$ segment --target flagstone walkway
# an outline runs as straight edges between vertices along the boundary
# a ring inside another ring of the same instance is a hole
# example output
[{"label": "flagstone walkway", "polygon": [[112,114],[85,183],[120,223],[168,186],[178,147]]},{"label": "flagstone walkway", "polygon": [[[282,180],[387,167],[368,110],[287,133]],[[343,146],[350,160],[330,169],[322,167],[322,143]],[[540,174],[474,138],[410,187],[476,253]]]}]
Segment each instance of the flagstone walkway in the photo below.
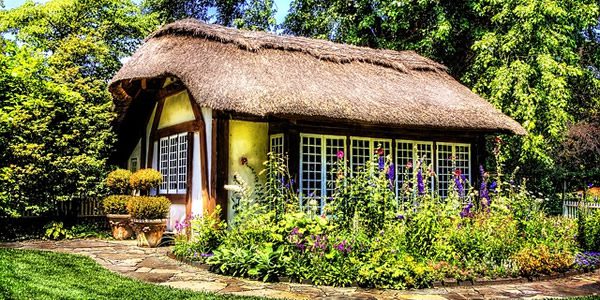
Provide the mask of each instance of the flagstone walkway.
[{"label": "flagstone walkway", "polygon": [[166,247],[152,249],[136,247],[133,241],[82,240],[60,241],[42,241],[35,240],[15,243],[0,243],[0,247],[49,250],[89,256],[108,269],[126,276],[148,282],[180,288],[228,294],[294,299],[506,299],[510,298],[525,299],[541,299],[551,297],[564,297],[588,295],[600,295],[600,271],[593,273],[546,281],[486,286],[473,286],[401,291],[354,288],[339,288],[287,283],[265,283],[218,275],[203,269],[190,266],[169,258],[166,254],[171,249]]}]

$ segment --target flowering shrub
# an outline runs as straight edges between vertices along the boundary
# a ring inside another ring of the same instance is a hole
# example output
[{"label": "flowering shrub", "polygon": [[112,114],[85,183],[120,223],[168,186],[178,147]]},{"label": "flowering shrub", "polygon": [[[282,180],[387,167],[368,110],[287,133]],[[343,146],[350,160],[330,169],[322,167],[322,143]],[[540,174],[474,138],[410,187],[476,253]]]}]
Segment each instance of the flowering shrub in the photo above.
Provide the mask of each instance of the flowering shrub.
[{"label": "flowering shrub", "polygon": [[[447,198],[441,198],[428,188],[436,175],[426,163],[424,158],[414,163],[410,162],[409,174],[397,174],[404,177],[398,204],[391,179],[395,177],[391,157],[385,157],[378,149],[369,163],[350,174],[343,152],[337,152],[337,169],[331,173],[336,178],[332,196],[327,201],[323,215],[317,214],[308,201],[301,207],[283,159],[270,156],[270,162],[265,163],[267,185],[248,186],[240,177],[236,194],[235,215],[229,230],[219,231],[223,237],[215,240],[202,253],[208,256],[205,260],[216,273],[274,281],[287,277],[294,281],[309,280],[315,284],[346,286],[354,284],[365,287],[402,288],[415,288],[431,286],[434,280],[449,278],[468,280],[480,277],[533,276],[563,272],[575,266],[588,269],[596,267],[599,256],[578,254],[577,228],[573,220],[557,217],[549,217],[542,212],[537,199],[524,188],[500,177],[492,179],[484,169],[480,168],[481,182],[475,191],[460,171],[452,171],[453,179]],[[196,230],[203,234],[225,226],[209,222]],[[193,238],[187,243],[190,249],[196,243]]]},{"label": "flowering shrub", "polygon": [[134,196],[132,196],[127,204],[127,210],[131,216],[132,219],[165,219],[168,215],[170,209],[171,201],[165,197]]},{"label": "flowering shrub", "polygon": [[124,195],[129,193],[131,189],[130,186],[130,178],[132,175],[131,171],[123,169],[116,169],[108,174],[105,181],[106,185],[109,189],[112,194]]},{"label": "flowering shrub", "polygon": [[223,242],[223,238],[225,234],[226,223],[218,218],[222,209],[218,205],[212,213],[205,212],[203,216],[191,218],[183,222],[177,222],[175,227],[177,235],[184,235],[189,227],[194,234],[188,239],[183,238],[175,240],[174,254],[179,257],[186,257],[190,259],[203,262],[209,257],[213,256],[213,251]]},{"label": "flowering shrub", "polygon": [[581,253],[578,253],[575,258],[575,264],[577,268],[585,270],[592,270],[598,268],[600,265],[600,252],[585,252]]},{"label": "flowering shrub", "polygon": [[157,188],[162,182],[162,177],[161,173],[153,169],[140,169],[131,175],[130,180],[130,184],[133,189],[139,191],[143,195],[147,195],[149,191],[153,188]]},{"label": "flowering shrub", "polygon": [[102,203],[105,214],[128,214],[127,208],[127,204],[129,200],[130,200],[132,196],[124,195],[111,195],[103,199]]}]

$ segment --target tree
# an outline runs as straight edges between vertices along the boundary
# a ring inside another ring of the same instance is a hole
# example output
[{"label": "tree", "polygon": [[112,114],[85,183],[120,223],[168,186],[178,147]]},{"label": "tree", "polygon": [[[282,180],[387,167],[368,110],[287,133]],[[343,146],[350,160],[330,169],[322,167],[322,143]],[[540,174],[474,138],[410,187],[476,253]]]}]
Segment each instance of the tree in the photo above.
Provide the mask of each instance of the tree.
[{"label": "tree", "polygon": [[[477,93],[485,98],[521,123],[529,133],[525,138],[516,138],[516,156],[521,162],[533,161],[547,167],[554,164],[550,151],[558,145],[569,123],[575,121],[572,113],[576,86],[569,84],[589,76],[589,72],[581,63],[580,48],[582,44],[582,31],[597,23],[599,11],[597,1],[571,0],[567,1],[541,0],[528,1],[508,0],[500,2],[484,0],[475,10],[480,14],[486,16],[491,22],[489,28],[484,28],[481,37],[471,46],[475,53],[475,58],[464,80]],[[596,96],[585,100],[584,102],[600,104]]]},{"label": "tree", "polygon": [[274,30],[276,23],[274,16],[276,11],[273,0],[144,0],[143,5],[146,11],[158,13],[160,23],[167,23],[186,18],[193,18],[208,22],[212,22],[226,26],[256,30]]},{"label": "tree", "polygon": [[129,0],[54,0],[41,5],[29,1],[14,10],[0,11],[0,31],[3,35],[0,68],[0,179],[0,214],[16,216],[25,211],[40,213],[53,209],[57,202],[96,195],[99,191],[100,183],[107,169],[107,159],[112,150],[114,139],[111,124],[113,118],[111,97],[107,90],[107,82],[121,65],[121,60],[129,55],[147,34],[158,25],[153,15],[142,15],[140,9]]},{"label": "tree", "polygon": [[600,110],[600,46],[599,3],[595,0],[505,0],[501,1],[483,0],[442,1],[436,0],[409,1],[399,0],[366,1],[316,0],[293,0],[283,28],[288,33],[377,48],[401,50],[414,50],[448,66],[451,74],[519,122],[530,132],[526,137],[505,137],[509,145],[501,157],[514,167],[520,164],[520,176],[532,178],[534,188],[552,192],[556,186],[556,156],[569,125],[589,118]]},{"label": "tree", "polygon": [[391,0],[373,1],[365,0],[353,1],[331,0],[322,1],[312,0],[293,0],[283,26],[286,33],[290,34],[327,39],[338,42],[371,47],[398,50],[414,50],[437,61],[447,65],[455,76],[461,76],[464,72],[464,67],[470,56],[469,47],[472,43],[477,26],[483,21],[474,12],[472,6],[474,1],[469,0],[451,1],[428,0],[418,1],[403,1]]}]

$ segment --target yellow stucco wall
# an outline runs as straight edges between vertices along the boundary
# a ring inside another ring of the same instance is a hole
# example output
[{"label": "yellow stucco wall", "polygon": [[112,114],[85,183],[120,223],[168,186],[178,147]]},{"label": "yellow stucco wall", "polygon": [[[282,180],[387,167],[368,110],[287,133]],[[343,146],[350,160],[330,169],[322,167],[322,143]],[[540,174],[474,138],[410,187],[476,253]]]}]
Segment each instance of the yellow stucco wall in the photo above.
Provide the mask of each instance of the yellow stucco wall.
[{"label": "yellow stucco wall", "polygon": [[[229,120],[229,145],[228,184],[234,184],[233,178],[234,174],[239,174],[240,177],[252,186],[254,182],[254,178],[249,168],[241,164],[242,157],[247,158],[249,166],[254,168],[258,173],[263,167],[263,162],[267,160],[267,155],[269,143],[268,136],[268,122],[254,122],[234,120]],[[229,201],[228,208],[228,218],[230,221],[233,215],[232,201]],[[231,192],[229,197],[231,200]]]},{"label": "yellow stucco wall", "polygon": [[165,98],[165,102],[160,118],[158,129],[164,128],[188,121],[196,120],[195,118],[189,98],[187,91],[183,91],[179,93]]}]

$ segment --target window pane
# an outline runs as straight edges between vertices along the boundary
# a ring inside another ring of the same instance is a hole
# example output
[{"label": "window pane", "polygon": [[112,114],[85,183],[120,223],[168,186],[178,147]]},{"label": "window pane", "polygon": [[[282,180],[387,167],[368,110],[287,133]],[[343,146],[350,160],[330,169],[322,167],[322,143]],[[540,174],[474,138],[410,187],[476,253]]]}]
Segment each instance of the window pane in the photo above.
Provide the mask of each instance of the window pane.
[{"label": "window pane", "polygon": [[369,139],[365,139],[351,138],[351,163],[352,171],[354,172],[365,167],[367,161],[369,161],[373,157],[374,153],[371,153],[370,141]]},{"label": "window pane", "polygon": [[454,179],[453,172],[454,174],[455,169],[459,169],[465,175],[466,179],[470,181],[470,145],[466,144],[455,144],[437,143],[437,156],[438,166],[437,170],[439,181],[439,192],[441,197],[447,197],[450,191],[449,190],[452,185],[451,183]]},{"label": "window pane", "polygon": [[406,197],[403,197],[405,192],[403,189],[406,185],[411,189],[413,182],[413,168],[406,167],[414,163],[413,150],[413,142],[397,141],[396,146],[396,168],[397,182],[396,187],[398,198],[404,201],[410,200]]},{"label": "window pane", "polygon": [[187,186],[187,164],[188,148],[188,144],[187,133],[178,135],[179,143],[179,151],[178,174],[178,193],[185,193]]},{"label": "window pane", "polygon": [[303,198],[302,205],[306,205],[306,198],[311,198],[320,199],[322,192],[322,186],[321,182],[322,178],[322,160],[321,149],[322,141],[321,137],[309,136],[301,136],[301,147],[302,151],[301,156],[301,193]]},{"label": "window pane", "polygon": [[274,135],[271,135],[270,140],[270,152],[272,152],[279,155],[283,155],[284,153],[284,135],[282,134],[278,134]]},{"label": "window pane", "polygon": [[178,163],[177,156],[178,145],[177,142],[177,136],[169,136],[169,172],[168,193],[176,193],[177,187],[177,161]]},{"label": "window pane", "polygon": [[[335,186],[335,181],[337,177],[337,164],[338,160],[337,155],[338,151],[345,151],[345,137],[325,137],[326,147],[325,149],[326,153],[326,183],[325,192],[326,200],[328,200],[333,194]],[[326,201],[322,204],[324,205]]]},{"label": "window pane", "polygon": [[450,183],[453,179],[453,175],[452,175],[454,171],[452,163],[453,157],[453,149],[452,145],[446,144],[437,144],[437,157],[438,165],[437,172],[439,183],[439,195],[442,197],[447,197],[448,193],[448,189],[450,188]]},{"label": "window pane", "polygon": [[169,146],[169,142],[168,138],[164,138],[160,139],[160,157],[159,168],[162,175],[163,180],[160,186],[160,191],[161,193],[165,193],[167,192],[168,182],[168,178],[169,170],[168,166]]}]

